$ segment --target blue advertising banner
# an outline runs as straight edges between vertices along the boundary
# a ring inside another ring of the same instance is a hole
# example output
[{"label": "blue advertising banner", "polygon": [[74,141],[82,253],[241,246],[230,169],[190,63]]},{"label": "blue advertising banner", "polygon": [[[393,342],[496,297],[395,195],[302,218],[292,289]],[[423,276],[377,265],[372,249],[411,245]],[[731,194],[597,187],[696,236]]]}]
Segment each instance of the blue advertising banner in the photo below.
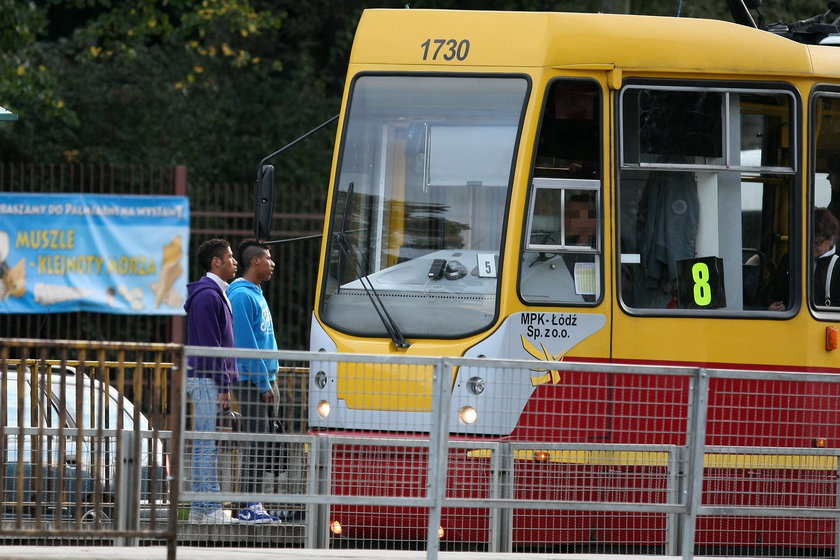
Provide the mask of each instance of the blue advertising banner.
[{"label": "blue advertising banner", "polygon": [[79,311],[125,314],[164,315],[183,315],[188,263],[186,254],[189,242],[189,202],[187,197],[59,194],[0,193],[0,313],[53,313]]}]

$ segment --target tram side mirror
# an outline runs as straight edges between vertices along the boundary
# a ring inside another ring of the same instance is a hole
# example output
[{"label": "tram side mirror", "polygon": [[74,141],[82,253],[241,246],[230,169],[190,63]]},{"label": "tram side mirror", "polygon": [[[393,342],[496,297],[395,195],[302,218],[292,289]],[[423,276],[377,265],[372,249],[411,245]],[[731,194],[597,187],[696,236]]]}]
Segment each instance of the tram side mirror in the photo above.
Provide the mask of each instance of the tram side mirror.
[{"label": "tram side mirror", "polygon": [[274,165],[263,165],[260,171],[259,177],[256,185],[255,200],[254,229],[255,237],[260,240],[267,238],[270,234],[271,230],[271,225],[274,208],[274,193],[275,189],[274,178]]}]

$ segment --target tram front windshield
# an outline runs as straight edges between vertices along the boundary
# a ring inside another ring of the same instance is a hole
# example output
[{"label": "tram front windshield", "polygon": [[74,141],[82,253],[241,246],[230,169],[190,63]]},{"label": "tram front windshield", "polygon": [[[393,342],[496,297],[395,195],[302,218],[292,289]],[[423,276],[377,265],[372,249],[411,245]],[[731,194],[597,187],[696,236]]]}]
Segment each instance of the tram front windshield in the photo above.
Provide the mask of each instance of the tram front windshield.
[{"label": "tram front windshield", "polygon": [[320,313],[326,324],[343,331],[364,336],[388,336],[387,317],[405,337],[456,337],[481,330],[493,322],[496,311],[500,251],[515,154],[529,83],[523,77],[467,77],[363,75],[354,81],[341,147]]}]

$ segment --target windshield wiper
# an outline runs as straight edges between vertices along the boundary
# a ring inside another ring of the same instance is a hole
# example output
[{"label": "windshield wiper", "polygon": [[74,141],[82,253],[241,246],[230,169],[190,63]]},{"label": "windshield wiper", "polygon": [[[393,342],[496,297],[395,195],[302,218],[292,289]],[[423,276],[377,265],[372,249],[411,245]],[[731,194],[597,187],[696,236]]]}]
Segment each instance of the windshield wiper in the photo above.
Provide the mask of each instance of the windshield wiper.
[{"label": "windshield wiper", "polygon": [[357,274],[359,281],[391,339],[397,348],[407,348],[411,345],[405,338],[398,326],[388,312],[385,306],[367,274],[363,270],[359,261],[358,255],[344,232],[335,232],[334,237],[338,243],[341,252],[351,259]]},{"label": "windshield wiper", "polygon": [[354,188],[352,181],[348,187],[347,194],[343,211],[341,230],[333,234],[339,246],[340,254],[346,255],[352,262],[360,283],[388,334],[392,340],[396,348],[408,348],[411,344],[407,341],[396,323],[390,315],[370,279],[368,274],[362,268],[358,254],[346,235],[346,228],[351,200]]}]

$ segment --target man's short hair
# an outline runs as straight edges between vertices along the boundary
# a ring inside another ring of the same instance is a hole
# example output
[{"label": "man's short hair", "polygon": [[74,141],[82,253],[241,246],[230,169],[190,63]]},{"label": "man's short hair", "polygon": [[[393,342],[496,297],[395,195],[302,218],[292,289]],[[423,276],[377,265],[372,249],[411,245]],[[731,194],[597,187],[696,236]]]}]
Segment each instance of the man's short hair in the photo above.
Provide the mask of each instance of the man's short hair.
[{"label": "man's short hair", "polygon": [[840,224],[835,216],[826,208],[816,208],[814,212],[814,234],[815,240],[826,239],[832,238],[836,243],[836,238],[840,229]]},{"label": "man's short hair", "polygon": [[254,238],[249,238],[242,241],[237,248],[237,260],[244,274],[250,267],[252,259],[256,256],[262,256],[264,252],[269,250],[269,246],[266,244],[261,242]]},{"label": "man's short hair", "polygon": [[230,247],[230,243],[226,239],[215,238],[206,241],[199,247],[197,256],[199,264],[205,272],[210,272],[212,267],[212,260],[217,257],[221,259]]}]

